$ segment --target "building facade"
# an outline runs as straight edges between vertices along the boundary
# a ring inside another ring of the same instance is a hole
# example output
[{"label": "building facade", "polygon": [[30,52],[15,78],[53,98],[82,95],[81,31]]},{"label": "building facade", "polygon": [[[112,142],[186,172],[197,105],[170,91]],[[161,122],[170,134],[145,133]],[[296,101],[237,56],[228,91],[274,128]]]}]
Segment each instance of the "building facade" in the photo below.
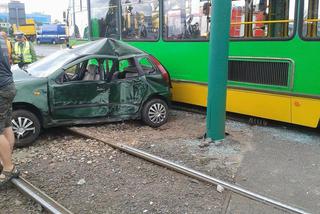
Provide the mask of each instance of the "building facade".
[{"label": "building facade", "polygon": [[8,3],[9,21],[10,24],[22,25],[26,24],[26,18],[25,7],[24,3],[22,3],[18,1],[12,1]]}]

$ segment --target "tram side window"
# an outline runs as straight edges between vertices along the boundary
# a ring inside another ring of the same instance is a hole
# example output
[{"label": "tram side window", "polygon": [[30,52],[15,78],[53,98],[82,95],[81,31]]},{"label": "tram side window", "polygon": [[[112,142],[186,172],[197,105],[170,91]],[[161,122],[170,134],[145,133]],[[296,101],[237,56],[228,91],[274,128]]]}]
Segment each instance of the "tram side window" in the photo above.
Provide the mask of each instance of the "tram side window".
[{"label": "tram side window", "polygon": [[311,38],[315,39],[316,38],[320,38],[320,4],[319,0],[305,0],[304,3],[304,14],[303,29],[302,33],[304,38]]},{"label": "tram side window", "polygon": [[287,38],[292,36],[294,28],[294,24],[295,8],[296,0],[232,0],[231,25],[230,36],[236,38]]},{"label": "tram side window", "polygon": [[245,5],[245,1],[243,0],[239,1],[232,1],[231,21],[230,32],[230,36],[233,37],[244,37],[244,33],[245,25],[243,24],[245,20],[245,15],[246,13],[244,5]]},{"label": "tram side window", "polygon": [[209,36],[210,24],[210,0],[201,1],[197,0],[164,0],[164,28],[163,36],[166,41],[187,40],[208,40]]},{"label": "tram side window", "polygon": [[119,14],[118,16],[119,9],[117,5],[118,5],[118,0],[90,0],[91,2],[91,16],[92,34],[93,38],[103,38],[105,37],[118,39],[120,38],[119,27]]},{"label": "tram side window", "polygon": [[154,41],[158,40],[159,36],[159,0],[121,0],[122,18],[122,31],[121,33],[123,40],[145,40]]}]

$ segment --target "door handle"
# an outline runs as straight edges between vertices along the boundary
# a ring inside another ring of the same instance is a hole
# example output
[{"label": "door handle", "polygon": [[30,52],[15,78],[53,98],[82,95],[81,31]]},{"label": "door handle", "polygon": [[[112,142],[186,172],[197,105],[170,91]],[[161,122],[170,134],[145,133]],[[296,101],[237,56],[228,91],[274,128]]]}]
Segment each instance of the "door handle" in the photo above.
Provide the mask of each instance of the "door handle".
[{"label": "door handle", "polygon": [[99,92],[105,91],[105,88],[101,87],[98,87],[97,90]]}]

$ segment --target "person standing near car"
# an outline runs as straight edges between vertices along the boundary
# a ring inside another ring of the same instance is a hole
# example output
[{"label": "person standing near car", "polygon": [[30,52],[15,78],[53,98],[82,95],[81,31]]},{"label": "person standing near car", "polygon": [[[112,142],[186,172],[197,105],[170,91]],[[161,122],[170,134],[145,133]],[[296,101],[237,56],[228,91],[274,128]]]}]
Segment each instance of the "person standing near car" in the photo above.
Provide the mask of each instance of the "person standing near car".
[{"label": "person standing near car", "polygon": [[37,59],[33,44],[27,40],[23,33],[20,33],[16,35],[16,41],[14,45],[13,53],[12,54],[13,64],[18,64],[20,68],[31,63],[35,62]]},{"label": "person standing near car", "polygon": [[0,34],[0,156],[1,166],[0,183],[0,187],[5,184],[13,178],[19,176],[19,170],[15,166],[12,161],[12,153],[15,140],[11,122],[12,120],[12,102],[16,94],[16,90],[14,84],[11,70],[9,62],[9,56],[7,46],[4,38]]},{"label": "person standing near car", "polygon": [[11,42],[8,37],[6,32],[2,31],[1,30],[0,35],[4,38],[8,49],[9,63],[12,64],[12,46]]}]

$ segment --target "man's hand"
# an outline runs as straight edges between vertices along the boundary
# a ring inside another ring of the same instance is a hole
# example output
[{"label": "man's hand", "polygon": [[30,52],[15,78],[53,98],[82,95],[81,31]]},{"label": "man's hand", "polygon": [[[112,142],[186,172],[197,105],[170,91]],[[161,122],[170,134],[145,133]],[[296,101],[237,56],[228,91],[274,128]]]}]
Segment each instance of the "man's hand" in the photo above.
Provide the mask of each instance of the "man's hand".
[{"label": "man's hand", "polygon": [[15,59],[19,59],[18,58],[16,54],[12,54],[12,59],[17,60]]}]

